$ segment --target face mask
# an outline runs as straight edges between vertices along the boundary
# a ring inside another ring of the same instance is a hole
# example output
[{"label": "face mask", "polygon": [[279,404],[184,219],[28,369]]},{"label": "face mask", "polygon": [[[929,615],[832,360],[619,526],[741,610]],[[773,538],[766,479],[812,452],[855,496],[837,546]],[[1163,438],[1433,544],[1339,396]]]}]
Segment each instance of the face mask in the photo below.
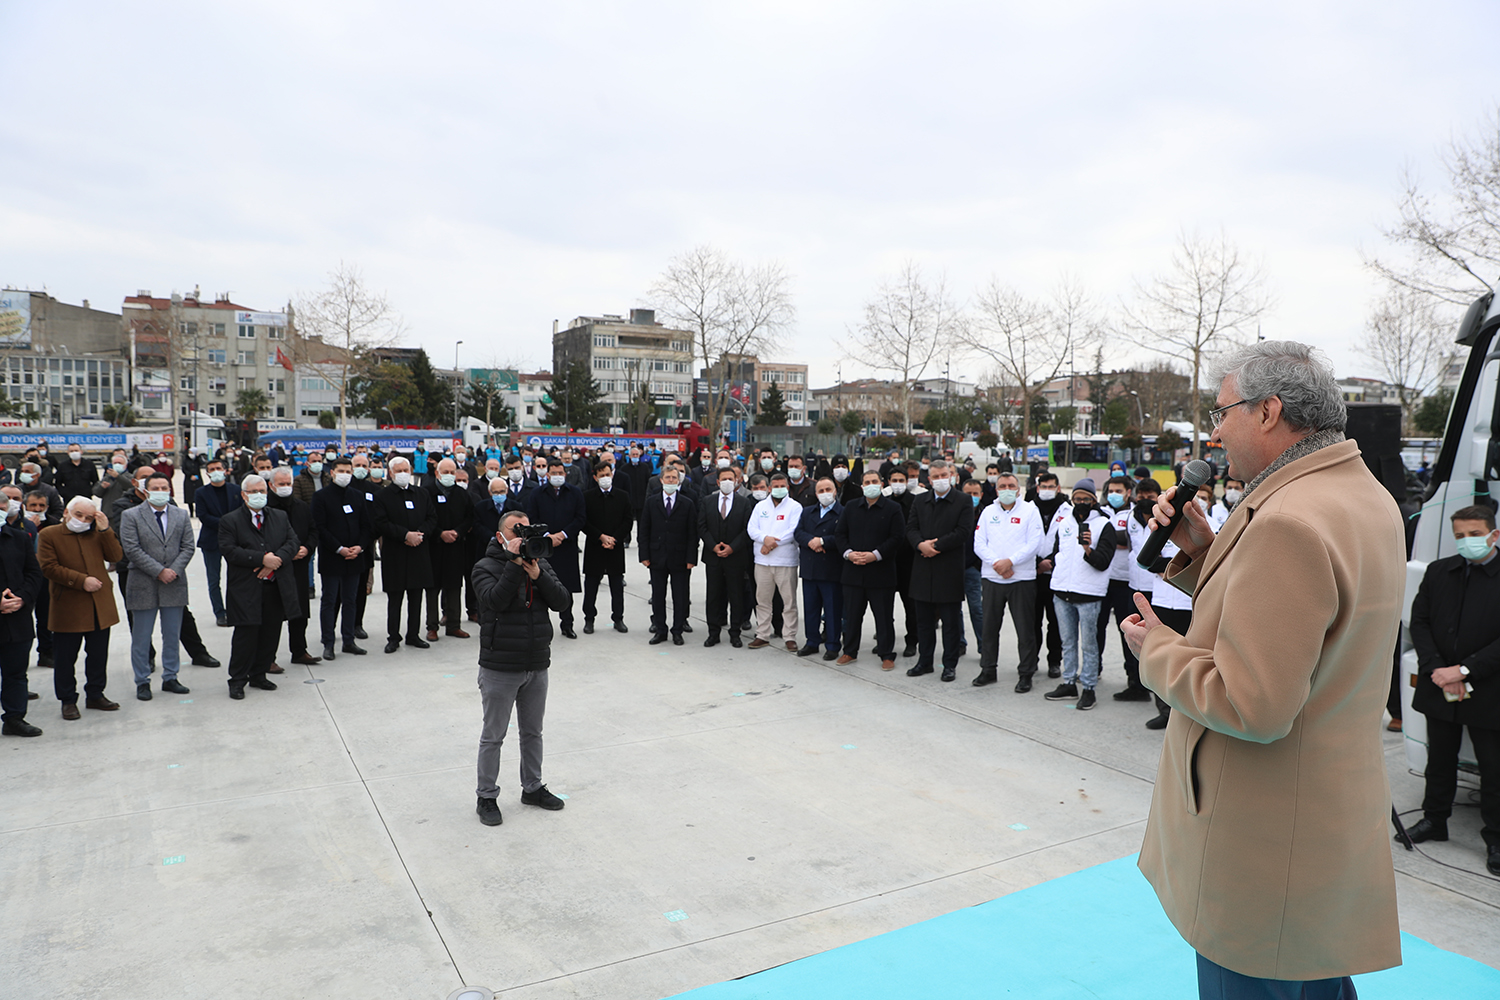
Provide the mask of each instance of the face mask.
[{"label": "face mask", "polygon": [[706,457],[701,460],[701,467],[705,470],[711,467],[712,460]]},{"label": "face mask", "polygon": [[998,481],[998,475],[988,475],[987,478],[988,483],[992,485],[996,484]]},{"label": "face mask", "polygon": [[982,497],[975,495],[971,495],[971,501],[973,506],[977,508],[980,504]]},{"label": "face mask", "polygon": [[339,487],[347,487],[353,479],[351,473],[336,473],[333,477],[334,484]]},{"label": "face mask", "polygon": [[111,469],[117,474],[120,474],[124,472],[126,468],[125,463],[112,463]]},{"label": "face mask", "polygon": [[79,452],[70,451],[69,454],[70,460],[76,463],[81,461],[81,453]]},{"label": "face mask", "polygon": [[170,499],[170,494],[165,491],[152,491],[147,494],[147,500],[150,505],[157,508],[164,508],[168,503]]},{"label": "face mask", "polygon": [[669,496],[677,493],[679,489],[679,485],[674,483],[662,483],[661,486],[663,493]]},{"label": "face mask", "polygon": [[497,469],[487,469],[485,474],[487,479],[492,480],[499,478],[501,472]]},{"label": "face mask", "polygon": [[1083,501],[1074,501],[1073,506],[1072,513],[1074,517],[1080,524],[1086,522],[1093,512],[1094,506],[1091,502]]},{"label": "face mask", "polygon": [[1201,510],[1206,512],[1209,506],[1207,501],[1199,496],[1194,502]]},{"label": "face mask", "polygon": [[775,487],[770,491],[772,497],[778,501],[786,498],[788,491],[788,487]]},{"label": "face mask", "polygon": [[1470,560],[1476,561],[1481,560],[1489,553],[1491,547],[1488,536],[1478,537],[1467,536],[1456,539],[1456,545],[1458,554]]},{"label": "face mask", "polygon": [[33,482],[35,478],[33,474],[24,472],[20,474],[20,481],[24,484],[29,484]]},{"label": "face mask", "polygon": [[337,456],[335,453],[329,452],[324,454],[324,458],[326,463],[331,464],[336,460]]},{"label": "face mask", "polygon": [[762,458],[760,461],[760,465],[763,470],[770,471],[774,466],[774,460],[769,458]]},{"label": "face mask", "polygon": [[931,485],[934,491],[940,496],[946,494],[951,488],[951,482],[946,478],[940,477],[931,480]]},{"label": "face mask", "polygon": [[1242,497],[1242,491],[1235,489],[1226,489],[1224,496],[1225,501],[1231,504],[1238,503]]},{"label": "face mask", "polygon": [[923,471],[928,471],[929,467],[928,463],[920,463],[920,469]]},{"label": "face mask", "polygon": [[294,488],[290,485],[280,485],[274,487],[274,491],[277,496],[283,498],[287,498],[291,496]]},{"label": "face mask", "polygon": [[222,484],[225,479],[225,473],[219,470],[216,470],[209,473],[210,482],[215,485]]},{"label": "face mask", "polygon": [[734,492],[735,488],[735,484],[733,480],[726,480],[719,481],[719,490],[724,495],[728,495]]},{"label": "face mask", "polygon": [[392,482],[399,488],[406,488],[410,485],[411,479],[411,473],[403,471],[392,474]]},{"label": "face mask", "polygon": [[1056,498],[1057,492],[1055,489],[1038,489],[1037,494],[1038,499],[1044,501],[1050,501]]},{"label": "face mask", "polygon": [[44,512],[38,511],[28,511],[25,516],[29,520],[35,523],[39,524],[42,520]]},{"label": "face mask", "polygon": [[361,480],[365,479],[369,474],[368,467],[361,466],[357,466],[352,469],[352,474],[353,478]]},{"label": "face mask", "polygon": [[1124,507],[1126,500],[1125,495],[1116,493],[1109,493],[1106,497],[1107,502],[1113,509],[1120,509]]},{"label": "face mask", "polygon": [[903,495],[907,490],[907,483],[904,481],[892,482],[890,488],[893,495]]},{"label": "face mask", "polygon": [[81,520],[70,517],[66,523],[69,530],[75,533],[83,533],[89,530],[93,525],[92,520]]},{"label": "face mask", "polygon": [[7,518],[13,519],[22,513],[23,509],[22,502],[14,499],[9,499],[7,506]]},{"label": "face mask", "polygon": [[803,469],[794,467],[788,470],[789,478],[794,482],[799,482],[803,479],[804,471]]},{"label": "face mask", "polygon": [[42,448],[38,450],[38,455],[45,457],[48,452],[46,448]]},{"label": "face mask", "polygon": [[260,493],[249,493],[244,495],[244,502],[253,510],[259,510],[265,507],[268,499],[267,495],[262,492]]},{"label": "face mask", "polygon": [[817,494],[817,499],[819,504],[824,507],[829,507],[835,502],[835,493],[827,491]]},{"label": "face mask", "polygon": [[507,478],[512,482],[520,482],[523,477],[523,471],[519,469],[512,469],[507,474]]},{"label": "face mask", "polygon": [[721,457],[717,459],[717,468],[722,469],[730,467],[730,459],[726,457]]},{"label": "face mask", "polygon": [[370,478],[374,481],[379,481],[385,478],[385,470],[381,468],[372,468],[370,471]]},{"label": "face mask", "polygon": [[491,498],[497,510],[502,510],[507,500],[506,494],[501,493],[499,494],[491,494]]},{"label": "face mask", "polygon": [[849,470],[844,467],[837,467],[833,469],[833,477],[836,481],[841,483],[847,480],[849,475]]},{"label": "face mask", "polygon": [[599,489],[606,491],[611,489],[613,480],[612,476],[603,476],[598,479],[597,482]]},{"label": "face mask", "polygon": [[1012,505],[1016,502],[1018,494],[1016,490],[1010,489],[997,490],[997,498],[1001,504],[1008,506]]},{"label": "face mask", "polygon": [[[879,484],[867,484],[862,487],[862,494],[868,499],[873,499],[877,497],[881,494],[882,490]],[[904,484],[892,484],[893,491],[899,486],[904,487]]]},{"label": "face mask", "polygon": [[461,465],[466,464],[466,455],[462,452],[455,452],[453,457],[456,464]]},{"label": "face mask", "polygon": [[439,474],[438,479],[439,483],[444,487],[452,487],[456,481],[456,475],[452,474]]},{"label": "face mask", "polygon": [[757,502],[763,500],[768,496],[768,492],[763,489],[752,490],[752,496]]},{"label": "face mask", "polygon": [[316,475],[320,475],[324,467],[322,462],[309,462],[308,468],[311,474]]},{"label": "face mask", "polygon": [[548,478],[548,481],[551,486],[555,488],[559,488],[564,485],[566,478],[564,475],[553,475]]}]

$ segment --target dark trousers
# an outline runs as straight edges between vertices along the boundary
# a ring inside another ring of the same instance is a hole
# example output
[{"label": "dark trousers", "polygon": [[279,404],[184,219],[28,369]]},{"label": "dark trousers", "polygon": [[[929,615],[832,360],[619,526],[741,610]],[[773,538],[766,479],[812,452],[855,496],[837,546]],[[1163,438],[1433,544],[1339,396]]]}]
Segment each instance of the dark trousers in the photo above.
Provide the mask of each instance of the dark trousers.
[{"label": "dark trousers", "polygon": [[894,600],[896,591],[892,588],[869,588],[858,586],[842,585],[842,593],[844,602],[842,638],[844,656],[856,657],[859,651],[863,623],[867,606],[873,614],[875,622],[875,635],[874,654],[882,660],[895,658]]},{"label": "dark trousers", "polygon": [[[1450,815],[1457,790],[1457,766],[1463,725],[1427,716],[1428,745],[1423,808],[1425,817],[1446,821]],[[1500,730],[1475,728],[1470,726],[1468,730],[1480,772],[1480,812],[1483,825],[1481,835],[1488,848],[1500,846]]]},{"label": "dark trousers", "polygon": [[467,561],[463,574],[464,586],[464,605],[469,616],[477,620],[478,616],[478,606],[472,580],[472,570],[475,559],[471,557]]},{"label": "dark trousers", "polygon": [[653,565],[649,567],[651,587],[651,632],[659,634],[666,632],[666,594],[669,582],[672,594],[673,612],[672,633],[680,635],[687,623],[689,602],[690,571],[685,568],[670,569],[660,564],[660,561],[653,561]]},{"label": "dark trousers", "polygon": [[27,672],[30,660],[31,640],[23,640],[14,642],[0,643],[0,722],[17,722],[24,721],[28,704]]},{"label": "dark trousers", "polygon": [[302,614],[299,618],[291,619],[287,623],[289,650],[294,656],[306,654],[308,650],[306,634],[310,613],[310,599],[311,585],[307,569],[311,566],[310,559],[293,563],[293,573],[297,587],[298,599]]},{"label": "dark trousers", "polygon": [[374,572],[372,566],[368,566],[359,573],[353,590],[355,601],[354,605],[353,624],[350,631],[351,636],[353,628],[362,628],[369,594],[373,580]]},{"label": "dark trousers", "polygon": [[[1152,610],[1162,622],[1166,626],[1181,635],[1185,635],[1191,623],[1192,611],[1183,609],[1172,609],[1164,608],[1153,605]],[[1157,695],[1154,702],[1162,715],[1170,715],[1170,707]]]},{"label": "dark trousers", "polygon": [[54,691],[60,703],[76,704],[78,700],[75,667],[81,647],[85,653],[85,682],[84,693],[86,698],[103,697],[107,678],[109,627],[104,627],[88,632],[54,632]]},{"label": "dark trousers", "polygon": [[1403,716],[1405,681],[1401,660],[1401,641],[1398,635],[1393,654],[1392,675],[1391,684],[1388,696],[1387,709],[1393,720],[1402,720]]},{"label": "dark trousers", "polygon": [[234,627],[231,643],[228,683],[231,689],[242,688],[250,678],[264,680],[268,669],[274,662],[280,643],[285,611],[278,582],[263,582],[259,584],[262,588],[260,622],[254,625],[238,625]]},{"label": "dark trousers", "polygon": [[1032,677],[1038,670],[1039,648],[1032,624],[1035,613],[1036,586],[1034,581],[1017,581],[1003,584],[984,579],[982,587],[983,618],[981,638],[981,670],[993,672],[997,671],[999,639],[1006,611],[1009,610],[1017,639],[1019,656],[1018,675],[1023,678]]},{"label": "dark trousers", "polygon": [[898,591],[903,610],[904,622],[903,640],[906,648],[915,648],[918,641],[918,615],[915,601],[911,598],[909,589]]},{"label": "dark trousers", "polygon": [[1043,633],[1043,624],[1045,619],[1047,660],[1049,667],[1060,666],[1062,662],[1062,642],[1051,587],[1051,574],[1039,573],[1037,577],[1036,608],[1033,628],[1037,644],[1040,649]]},{"label": "dark trousers", "polygon": [[361,569],[355,573],[335,574],[321,574],[323,590],[320,600],[320,627],[322,644],[326,647],[334,645],[335,625],[342,610],[342,639],[346,644],[354,641],[354,630],[358,621],[356,609],[357,597],[364,597],[364,583],[368,570]]},{"label": "dark trousers", "polygon": [[45,580],[35,605],[37,649],[39,654],[50,655],[53,649],[52,638],[52,633],[47,626],[48,617],[50,612],[50,589]]},{"label": "dark trousers", "polygon": [[[597,615],[597,596],[603,574],[587,574],[584,581],[583,613],[586,621],[592,621]],[[616,622],[623,622],[624,604],[624,574],[608,574],[611,603],[611,619]]]},{"label": "dark trousers", "polygon": [[802,583],[804,629],[808,644],[815,646],[821,642],[827,652],[840,650],[842,639],[843,598],[841,584],[836,581],[810,580],[803,578]]},{"label": "dark trousers", "polygon": [[918,667],[933,665],[937,639],[937,629],[939,618],[942,622],[943,644],[942,666],[945,670],[955,668],[959,657],[962,622],[962,602],[944,602],[940,603],[917,600],[918,624]]},{"label": "dark trousers", "polygon": [[1357,993],[1350,977],[1344,977],[1305,981],[1262,979],[1243,975],[1227,969],[1198,954],[1197,965],[1200,1000],[1357,1000]]},{"label": "dark trousers", "polygon": [[749,562],[741,556],[726,559],[715,555],[710,546],[702,556],[706,587],[705,611],[708,629],[712,635],[727,627],[732,635],[738,635],[748,615],[746,600],[746,588]]},{"label": "dark trousers", "polygon": [[404,595],[407,605],[405,638],[419,638],[419,631],[423,591],[420,587],[403,591],[387,592],[388,607],[387,612],[387,633],[389,641],[400,641],[403,637],[401,629],[401,608]]},{"label": "dark trousers", "polygon": [[439,604],[441,603],[442,616],[447,619],[446,629],[460,629],[462,622],[462,577],[458,572],[450,571],[445,574],[443,579],[436,581],[439,585],[426,589],[427,627],[429,631],[437,631],[439,626]]},{"label": "dark trousers", "polygon": [[1101,675],[1102,671],[1102,657],[1106,648],[1110,614],[1113,613],[1123,653],[1128,685],[1139,686],[1139,661],[1129,648],[1119,627],[1127,618],[1136,613],[1133,597],[1134,592],[1127,580],[1110,580],[1097,623],[1097,645],[1101,655]]}]

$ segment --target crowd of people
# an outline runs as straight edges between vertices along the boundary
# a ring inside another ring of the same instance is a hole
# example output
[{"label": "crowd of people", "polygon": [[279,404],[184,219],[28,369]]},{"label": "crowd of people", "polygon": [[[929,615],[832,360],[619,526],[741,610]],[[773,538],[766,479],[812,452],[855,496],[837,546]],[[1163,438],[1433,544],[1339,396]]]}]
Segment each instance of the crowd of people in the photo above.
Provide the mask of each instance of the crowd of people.
[{"label": "crowd of people", "polygon": [[[200,556],[215,626],[233,629],[227,675],[230,698],[243,699],[247,689],[275,690],[281,652],[294,665],[367,654],[366,602],[377,581],[386,594],[385,654],[470,636],[469,625],[483,622],[473,572],[510,512],[513,534],[535,534],[550,571],[567,594],[583,594],[578,616],[572,597],[558,610],[560,635],[572,641],[597,629],[601,585],[609,586],[608,626],[626,634],[624,576],[631,543],[650,580],[649,643],[682,645],[690,632],[691,574],[704,574],[706,646],[782,647],[846,665],[861,658],[867,610],[875,626],[870,651],[883,671],[915,657],[906,674],[952,680],[971,642],[980,659],[974,687],[999,681],[999,633],[1008,610],[1019,648],[1015,692],[1026,693],[1043,664],[1058,684],[1045,697],[1093,709],[1110,614],[1123,621],[1136,593],[1148,593],[1165,620],[1184,625],[1191,600],[1134,563],[1159,486],[1143,469],[1062,485],[1053,472],[1037,471],[1025,488],[1007,460],[980,469],[953,459],[850,458],[704,449],[695,455],[650,452],[633,443],[627,448],[453,450],[410,457],[357,446],[348,455],[225,446],[213,454],[184,453],[180,506],[171,455],[116,451],[101,470],[75,446],[49,459],[45,445],[25,454],[13,481],[0,486],[10,503],[0,540],[6,589],[0,602],[6,734],[40,734],[25,718],[32,645],[38,667],[49,668],[64,719],[79,719],[76,666],[84,654],[84,708],[117,710],[105,691],[110,629],[126,618],[137,699],[149,701],[158,668],[161,691],[186,695],[179,663],[216,667],[189,606],[188,567]],[[1237,484],[1228,481],[1221,501],[1207,485],[1199,500],[1211,521],[1222,522],[1238,498]],[[1127,682],[1117,701],[1150,701],[1123,642]],[[1161,703],[1152,727],[1163,727],[1169,711]],[[317,646],[308,643],[316,599]]]}]

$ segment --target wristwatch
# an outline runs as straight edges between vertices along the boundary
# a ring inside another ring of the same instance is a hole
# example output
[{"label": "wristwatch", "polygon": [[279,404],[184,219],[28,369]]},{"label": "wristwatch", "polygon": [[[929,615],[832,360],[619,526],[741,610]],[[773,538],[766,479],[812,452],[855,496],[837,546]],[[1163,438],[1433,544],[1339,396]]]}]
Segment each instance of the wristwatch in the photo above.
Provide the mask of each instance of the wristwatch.
[{"label": "wristwatch", "polygon": [[1467,678],[1470,674],[1470,670],[1467,666],[1463,665],[1457,665],[1462,677]]}]

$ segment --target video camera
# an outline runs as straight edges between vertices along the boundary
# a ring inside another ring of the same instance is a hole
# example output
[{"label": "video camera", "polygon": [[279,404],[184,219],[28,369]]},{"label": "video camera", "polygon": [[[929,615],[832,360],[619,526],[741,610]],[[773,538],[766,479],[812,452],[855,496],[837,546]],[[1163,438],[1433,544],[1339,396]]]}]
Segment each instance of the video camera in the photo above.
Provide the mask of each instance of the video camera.
[{"label": "video camera", "polygon": [[512,529],[517,537],[521,539],[519,554],[521,558],[535,560],[550,556],[553,547],[547,524],[515,524]]}]

